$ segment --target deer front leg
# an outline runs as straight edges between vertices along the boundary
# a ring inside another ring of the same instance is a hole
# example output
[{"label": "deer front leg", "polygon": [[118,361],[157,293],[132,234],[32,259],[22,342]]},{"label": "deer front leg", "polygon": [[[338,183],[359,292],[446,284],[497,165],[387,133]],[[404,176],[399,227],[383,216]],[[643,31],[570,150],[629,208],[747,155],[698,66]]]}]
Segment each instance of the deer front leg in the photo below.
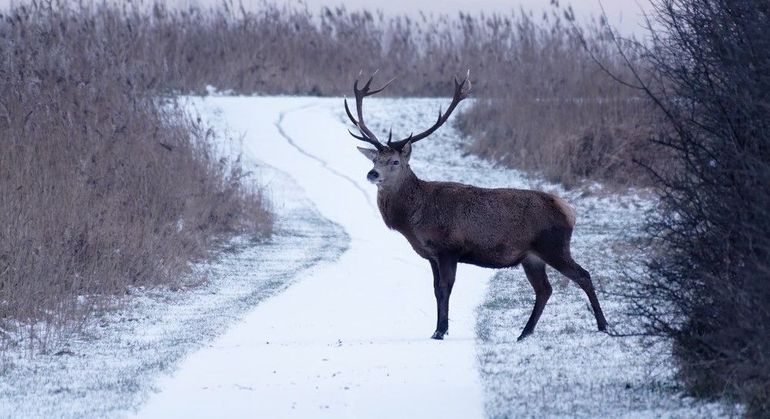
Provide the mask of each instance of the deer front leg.
[{"label": "deer front leg", "polygon": [[448,328],[448,312],[449,300],[455,279],[456,271],[457,261],[451,258],[440,258],[436,261],[431,261],[434,277],[434,292],[437,303],[437,323],[436,330],[431,338],[441,340],[447,334]]},{"label": "deer front leg", "polygon": [[[439,308],[440,304],[440,298],[441,294],[439,289],[440,277],[438,262],[430,259],[430,263],[433,275],[433,280],[434,294],[436,299],[437,315],[437,320],[440,316],[440,312]],[[438,319],[437,321],[436,330],[431,338],[436,339],[441,339],[441,337],[437,337],[438,333]]]},{"label": "deer front leg", "polygon": [[533,332],[535,327],[552,292],[552,288],[548,280],[546,273],[545,265],[543,261],[533,255],[528,255],[522,262],[522,266],[528,279],[534,290],[536,295],[535,304],[531,315],[523,330],[517,340],[521,341]]}]

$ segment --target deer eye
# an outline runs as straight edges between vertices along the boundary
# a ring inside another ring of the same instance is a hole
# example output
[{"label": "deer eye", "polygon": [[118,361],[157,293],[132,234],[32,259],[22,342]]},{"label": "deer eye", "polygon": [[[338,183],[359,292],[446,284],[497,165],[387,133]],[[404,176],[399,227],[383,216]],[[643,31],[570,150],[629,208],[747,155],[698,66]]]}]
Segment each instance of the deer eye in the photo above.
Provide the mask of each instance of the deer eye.
[{"label": "deer eye", "polygon": [[394,160],[392,164],[395,166],[399,165],[399,161],[398,160]]}]

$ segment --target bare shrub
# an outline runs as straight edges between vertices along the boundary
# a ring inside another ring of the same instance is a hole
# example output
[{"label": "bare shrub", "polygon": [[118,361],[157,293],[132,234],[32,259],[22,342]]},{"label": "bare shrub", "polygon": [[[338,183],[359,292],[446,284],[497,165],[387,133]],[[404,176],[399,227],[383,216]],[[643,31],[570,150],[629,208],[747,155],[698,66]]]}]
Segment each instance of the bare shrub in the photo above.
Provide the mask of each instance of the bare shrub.
[{"label": "bare shrub", "polygon": [[770,3],[744,0],[657,0],[657,29],[652,31],[654,42],[648,52],[652,79],[642,80],[667,119],[669,130],[657,140],[678,163],[673,170],[659,170],[656,182],[661,199],[649,222],[647,248],[652,250],[646,273],[628,278],[634,286],[628,294],[633,315],[644,328],[640,332],[672,338],[681,376],[692,394],[708,398],[727,396],[745,404],[749,418],[770,416],[770,223],[767,218],[770,199],[770,61]]},{"label": "bare shrub", "polygon": [[38,348],[78,328],[93,310],[136,285],[175,284],[191,260],[208,254],[215,239],[223,234],[246,230],[260,234],[270,232],[271,217],[260,191],[240,183],[243,174],[237,163],[219,161],[211,149],[211,132],[190,119],[174,102],[161,103],[136,81],[142,78],[126,61],[122,41],[109,38],[110,32],[88,13],[37,6],[15,8],[0,21],[0,241],[0,331],[28,337],[31,348]]}]

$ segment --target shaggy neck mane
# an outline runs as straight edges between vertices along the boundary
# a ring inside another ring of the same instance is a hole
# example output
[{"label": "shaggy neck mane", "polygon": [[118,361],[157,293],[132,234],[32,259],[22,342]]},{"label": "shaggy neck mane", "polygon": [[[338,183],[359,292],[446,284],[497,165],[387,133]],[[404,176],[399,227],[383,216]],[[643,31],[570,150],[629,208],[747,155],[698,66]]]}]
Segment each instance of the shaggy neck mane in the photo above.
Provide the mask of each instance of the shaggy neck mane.
[{"label": "shaggy neck mane", "polygon": [[405,175],[406,178],[396,188],[387,188],[383,187],[378,190],[377,200],[379,209],[385,223],[388,228],[397,230],[401,230],[408,227],[416,212],[420,209],[424,195],[421,191],[420,181],[410,169]]}]

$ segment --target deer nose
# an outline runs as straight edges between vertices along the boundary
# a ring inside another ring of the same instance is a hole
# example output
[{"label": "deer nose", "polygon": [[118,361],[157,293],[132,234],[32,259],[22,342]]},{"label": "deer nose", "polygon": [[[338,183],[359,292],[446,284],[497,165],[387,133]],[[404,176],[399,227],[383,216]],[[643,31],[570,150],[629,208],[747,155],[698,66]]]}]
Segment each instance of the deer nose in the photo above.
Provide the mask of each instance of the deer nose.
[{"label": "deer nose", "polygon": [[379,173],[377,171],[373,170],[372,170],[367,173],[367,178],[369,181],[373,181],[375,180],[379,177]]}]

